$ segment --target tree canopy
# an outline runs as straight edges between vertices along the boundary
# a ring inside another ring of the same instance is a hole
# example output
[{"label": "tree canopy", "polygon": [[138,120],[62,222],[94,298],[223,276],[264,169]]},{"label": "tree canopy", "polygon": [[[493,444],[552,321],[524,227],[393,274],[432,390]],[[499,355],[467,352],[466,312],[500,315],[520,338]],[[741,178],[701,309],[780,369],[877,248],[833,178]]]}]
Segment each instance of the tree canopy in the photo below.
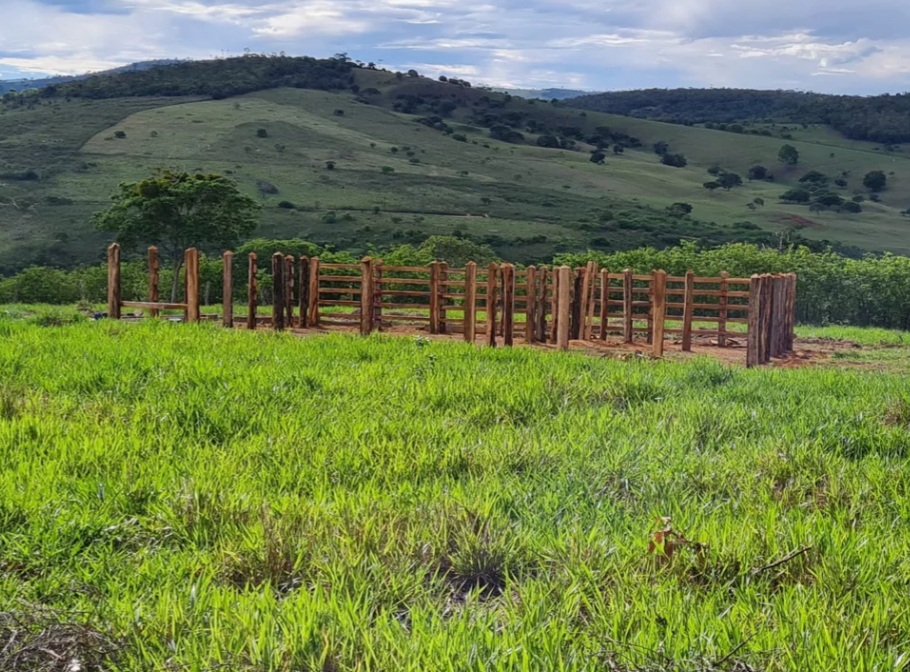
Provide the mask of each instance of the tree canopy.
[{"label": "tree canopy", "polygon": [[863,181],[863,185],[872,192],[879,192],[885,189],[887,182],[887,178],[884,172],[880,170],[875,170],[866,174]]},{"label": "tree canopy", "polygon": [[795,147],[789,144],[785,144],[781,146],[778,155],[779,161],[784,164],[794,166],[798,164],[799,160],[799,152]]},{"label": "tree canopy", "polygon": [[175,261],[175,267],[179,268],[184,250],[189,247],[210,248],[231,248],[254,231],[258,223],[256,216],[259,206],[253,199],[240,193],[235,183],[217,174],[193,174],[164,170],[140,181],[121,183],[111,206],[95,215],[96,229],[115,233],[117,240],[125,245],[154,244]]}]

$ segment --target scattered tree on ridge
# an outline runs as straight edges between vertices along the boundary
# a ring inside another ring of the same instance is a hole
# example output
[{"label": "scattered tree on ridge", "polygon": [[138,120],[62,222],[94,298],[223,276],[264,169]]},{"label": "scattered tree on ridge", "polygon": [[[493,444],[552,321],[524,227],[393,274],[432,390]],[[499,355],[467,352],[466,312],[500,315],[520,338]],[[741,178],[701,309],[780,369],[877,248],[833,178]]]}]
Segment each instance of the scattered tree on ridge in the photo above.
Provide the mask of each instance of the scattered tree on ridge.
[{"label": "scattered tree on ridge", "polygon": [[779,150],[778,159],[781,163],[792,166],[798,165],[799,160],[799,152],[795,147],[789,144],[783,144]]},{"label": "scattered tree on ridge", "polygon": [[880,170],[875,170],[866,174],[863,180],[863,185],[872,192],[879,192],[885,189],[887,182],[887,178],[884,172]]}]

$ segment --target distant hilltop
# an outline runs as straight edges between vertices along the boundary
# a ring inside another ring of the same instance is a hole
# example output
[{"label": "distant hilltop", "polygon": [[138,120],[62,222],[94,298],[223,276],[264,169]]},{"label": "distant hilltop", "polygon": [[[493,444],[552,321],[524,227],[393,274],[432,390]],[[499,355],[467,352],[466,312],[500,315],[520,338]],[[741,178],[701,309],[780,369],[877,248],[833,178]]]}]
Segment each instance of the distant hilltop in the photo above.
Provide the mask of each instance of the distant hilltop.
[{"label": "distant hilltop", "polygon": [[181,62],[176,59],[159,59],[133,63],[128,65],[102,71],[85,73],[80,75],[66,76],[56,76],[33,79],[24,79],[0,80],[0,95],[13,91],[20,92],[39,89],[46,87],[73,82],[96,75],[103,75],[134,71],[142,71],[155,67],[175,64]]}]

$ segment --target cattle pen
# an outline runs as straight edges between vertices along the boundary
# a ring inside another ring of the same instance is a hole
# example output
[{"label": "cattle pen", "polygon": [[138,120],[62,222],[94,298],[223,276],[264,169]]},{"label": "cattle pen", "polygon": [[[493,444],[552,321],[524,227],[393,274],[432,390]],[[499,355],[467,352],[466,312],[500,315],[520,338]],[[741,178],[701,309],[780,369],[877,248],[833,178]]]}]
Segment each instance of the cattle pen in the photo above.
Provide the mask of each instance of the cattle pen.
[{"label": "cattle pen", "polygon": [[183,261],[184,301],[160,301],[158,250],[149,247],[147,294],[134,300],[124,300],[121,279],[121,248],[116,242],[108,247],[108,317],[121,320],[125,309],[140,310],[153,319],[168,311],[182,311],[183,321],[216,320],[227,328],[268,326],[275,330],[346,329],[368,334],[404,326],[430,334],[459,336],[471,344],[480,340],[490,345],[548,344],[567,351],[571,342],[616,340],[623,344],[644,344],[654,357],[662,357],[667,339],[678,339],[682,351],[691,351],[693,340],[720,348],[746,346],[746,366],[759,366],[792,352],[796,319],[796,274],[763,274],[746,277],[682,275],[674,277],[659,269],[643,275],[626,268],[618,271],[599,268],[594,261],[576,269],[566,266],[517,268],[510,263],[466,264],[464,268],[451,268],[444,261],[422,266],[387,266],[381,260],[366,257],[358,263],[322,263],[318,257],[296,257],[276,252],[263,263],[271,281],[268,293],[259,289],[260,259],[252,252],[246,260],[246,315],[235,315],[234,253],[223,253],[221,313],[205,315],[202,310],[198,249],[186,249]]}]

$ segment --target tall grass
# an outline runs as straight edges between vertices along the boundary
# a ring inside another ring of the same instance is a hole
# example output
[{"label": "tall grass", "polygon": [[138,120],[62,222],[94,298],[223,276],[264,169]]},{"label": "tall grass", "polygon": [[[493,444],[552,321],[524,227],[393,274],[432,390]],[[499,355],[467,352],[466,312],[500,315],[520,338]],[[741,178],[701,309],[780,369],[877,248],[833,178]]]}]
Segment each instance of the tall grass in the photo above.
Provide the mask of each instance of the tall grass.
[{"label": "tall grass", "polygon": [[[900,530],[910,515],[910,407],[904,378],[843,370],[742,370],[701,359],[689,364],[595,359],[587,356],[383,337],[331,336],[306,338],[162,323],[83,322],[52,329],[18,320],[0,319],[0,614],[44,605],[119,642],[120,651],[107,656],[107,669],[390,670],[649,670],[754,669],[787,670],[900,669],[910,648],[910,544]],[[670,562],[646,551],[660,516],[703,547],[683,547]],[[811,549],[779,565],[773,564],[805,546]]]}]

